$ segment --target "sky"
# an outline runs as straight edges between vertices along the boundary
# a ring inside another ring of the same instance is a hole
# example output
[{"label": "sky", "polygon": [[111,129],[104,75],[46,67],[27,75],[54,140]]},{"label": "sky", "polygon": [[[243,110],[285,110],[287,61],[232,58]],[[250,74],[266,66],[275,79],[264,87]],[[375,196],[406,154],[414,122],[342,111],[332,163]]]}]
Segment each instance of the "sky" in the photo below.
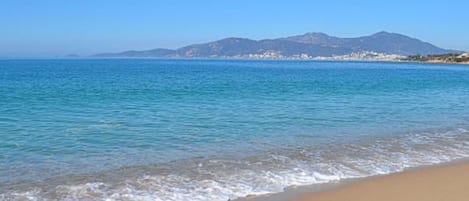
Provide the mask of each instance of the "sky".
[{"label": "sky", "polygon": [[372,34],[381,31],[400,33],[426,41],[445,48],[469,51],[469,0],[438,1],[434,0],[390,0],[386,1],[372,0],[220,0],[48,0],[2,0],[0,4],[0,57],[43,57],[76,54],[84,56],[105,52],[117,52],[127,50],[143,50],[157,48],[175,48],[196,43],[202,43],[229,37],[242,37],[254,39],[274,38],[302,34],[308,32],[323,32],[330,35],[342,37],[354,37]]}]

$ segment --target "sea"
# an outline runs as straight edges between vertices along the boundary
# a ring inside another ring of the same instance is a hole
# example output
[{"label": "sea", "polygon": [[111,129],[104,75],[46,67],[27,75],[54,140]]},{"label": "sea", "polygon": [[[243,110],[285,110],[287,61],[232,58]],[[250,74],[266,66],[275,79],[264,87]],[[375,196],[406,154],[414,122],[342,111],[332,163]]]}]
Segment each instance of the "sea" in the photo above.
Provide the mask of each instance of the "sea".
[{"label": "sea", "polygon": [[469,155],[469,65],[433,64],[393,62],[360,62],[195,59],[1,59],[0,64],[0,200],[25,200],[38,201],[59,200],[70,201],[81,200],[226,201],[246,196],[280,192],[289,187],[311,185],[322,185],[402,171],[407,169],[467,159]]}]

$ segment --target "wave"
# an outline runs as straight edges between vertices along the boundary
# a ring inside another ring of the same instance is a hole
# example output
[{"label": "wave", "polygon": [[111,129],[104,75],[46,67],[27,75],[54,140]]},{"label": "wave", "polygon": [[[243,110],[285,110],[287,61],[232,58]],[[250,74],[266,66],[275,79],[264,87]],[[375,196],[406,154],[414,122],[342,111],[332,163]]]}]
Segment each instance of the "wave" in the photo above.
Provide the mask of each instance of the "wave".
[{"label": "wave", "polygon": [[245,196],[279,192],[290,186],[310,185],[339,182],[345,179],[359,178],[402,171],[409,168],[448,162],[469,157],[469,131],[463,128],[417,132],[362,139],[349,143],[326,143],[313,146],[292,149],[267,151],[261,154],[240,159],[226,158],[196,158],[168,163],[143,166],[124,167],[119,169],[85,175],[71,175],[37,182],[21,182],[5,188],[0,185],[0,189],[4,188],[0,195],[0,200],[124,200],[189,201],[203,201],[207,200],[222,201],[230,200]]}]

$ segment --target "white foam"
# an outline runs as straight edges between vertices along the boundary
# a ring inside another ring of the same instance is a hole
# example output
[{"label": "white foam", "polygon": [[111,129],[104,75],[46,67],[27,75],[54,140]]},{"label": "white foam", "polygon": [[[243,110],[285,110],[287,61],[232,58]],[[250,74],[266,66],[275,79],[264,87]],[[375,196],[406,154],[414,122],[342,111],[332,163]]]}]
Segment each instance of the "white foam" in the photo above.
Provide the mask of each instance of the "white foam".
[{"label": "white foam", "polygon": [[[387,174],[404,170],[406,168],[440,163],[463,158],[469,157],[469,133],[464,129],[438,133],[421,133],[405,135],[393,138],[372,140],[358,144],[349,144],[321,146],[299,151],[291,150],[279,151],[259,157],[254,157],[241,160],[214,160],[198,161],[180,166],[179,168],[189,168],[179,174],[173,173],[165,175],[143,175],[135,179],[121,180],[115,183],[93,182],[81,184],[56,186],[55,189],[41,189],[37,187],[32,190],[20,192],[14,191],[1,194],[2,200],[62,200],[66,201],[85,200],[131,200],[144,201],[148,200],[157,201],[224,201],[250,195],[256,195],[283,191],[288,186],[319,184],[340,181],[344,179],[364,177],[381,174]],[[53,196],[47,193],[53,191]]]}]

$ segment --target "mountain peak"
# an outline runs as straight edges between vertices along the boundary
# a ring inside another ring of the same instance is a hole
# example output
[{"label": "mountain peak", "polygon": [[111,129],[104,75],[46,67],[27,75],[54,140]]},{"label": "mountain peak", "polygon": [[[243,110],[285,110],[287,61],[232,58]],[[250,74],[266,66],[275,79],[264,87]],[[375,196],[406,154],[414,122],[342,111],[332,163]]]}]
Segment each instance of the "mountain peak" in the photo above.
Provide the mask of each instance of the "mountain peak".
[{"label": "mountain peak", "polygon": [[308,32],[302,35],[305,36],[321,36],[330,37],[330,36],[322,32]]},{"label": "mountain peak", "polygon": [[234,42],[249,41],[253,41],[250,39],[238,37],[227,37],[229,38],[225,38],[217,41],[216,42]]},{"label": "mountain peak", "polygon": [[411,37],[402,34],[389,32],[385,31],[381,31],[376,33],[371,35],[373,37],[390,37],[388,36],[401,37],[409,38]]},{"label": "mountain peak", "polygon": [[282,40],[286,40],[299,43],[310,44],[315,44],[320,45],[330,43],[336,43],[338,39],[337,37],[333,37],[321,32],[309,32],[302,35],[298,35],[285,38],[282,38]]},{"label": "mountain peak", "polygon": [[372,35],[385,35],[394,34],[386,31],[381,31],[379,32],[378,32]]}]

